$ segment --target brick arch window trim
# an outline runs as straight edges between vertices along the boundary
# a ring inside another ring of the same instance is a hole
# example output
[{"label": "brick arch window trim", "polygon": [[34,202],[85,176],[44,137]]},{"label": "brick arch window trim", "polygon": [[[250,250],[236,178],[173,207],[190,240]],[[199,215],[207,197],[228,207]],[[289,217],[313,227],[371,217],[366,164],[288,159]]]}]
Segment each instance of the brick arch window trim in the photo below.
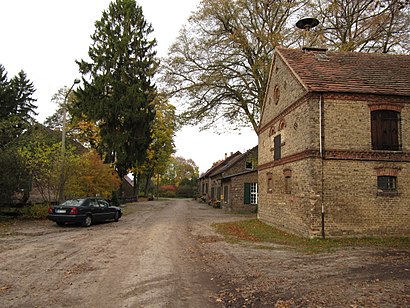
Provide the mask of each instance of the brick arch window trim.
[{"label": "brick arch window trim", "polygon": [[404,104],[390,103],[371,103],[369,104],[368,104],[370,111],[385,110],[398,112],[400,113],[404,107]]},{"label": "brick arch window trim", "polygon": [[290,169],[284,169],[283,172],[285,178],[291,177],[292,175],[292,170]]},{"label": "brick arch window trim", "polygon": [[280,131],[286,128],[286,123],[285,119],[282,118],[279,123],[279,131]]},{"label": "brick arch window trim", "polygon": [[377,176],[393,176],[397,177],[401,169],[402,168],[396,167],[379,167],[375,168]]},{"label": "brick arch window trim", "polygon": [[274,126],[272,125],[269,130],[269,137],[270,137],[276,134],[276,131]]}]

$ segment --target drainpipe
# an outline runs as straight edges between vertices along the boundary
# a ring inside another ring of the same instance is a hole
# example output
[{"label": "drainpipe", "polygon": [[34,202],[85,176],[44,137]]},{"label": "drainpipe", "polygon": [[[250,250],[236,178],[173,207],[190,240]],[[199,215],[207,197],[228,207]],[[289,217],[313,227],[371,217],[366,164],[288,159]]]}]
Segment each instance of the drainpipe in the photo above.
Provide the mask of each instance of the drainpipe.
[{"label": "drainpipe", "polygon": [[321,199],[320,197],[321,203],[321,232],[323,240],[325,237],[325,220],[324,199],[324,193],[323,189],[324,185],[324,166],[323,161],[324,157],[323,148],[323,139],[322,141],[323,133],[323,129],[322,124],[323,124],[322,103],[322,96],[320,93],[319,100],[319,133],[320,149],[321,171]]}]

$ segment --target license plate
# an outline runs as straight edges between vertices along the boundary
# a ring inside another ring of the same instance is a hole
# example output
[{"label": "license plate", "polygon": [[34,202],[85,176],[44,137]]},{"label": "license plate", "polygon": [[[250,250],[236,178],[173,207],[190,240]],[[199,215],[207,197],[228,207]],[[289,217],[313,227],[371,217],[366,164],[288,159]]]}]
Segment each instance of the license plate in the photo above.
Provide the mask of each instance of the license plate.
[{"label": "license plate", "polygon": [[56,209],[55,212],[59,214],[65,214],[66,212],[66,210]]}]

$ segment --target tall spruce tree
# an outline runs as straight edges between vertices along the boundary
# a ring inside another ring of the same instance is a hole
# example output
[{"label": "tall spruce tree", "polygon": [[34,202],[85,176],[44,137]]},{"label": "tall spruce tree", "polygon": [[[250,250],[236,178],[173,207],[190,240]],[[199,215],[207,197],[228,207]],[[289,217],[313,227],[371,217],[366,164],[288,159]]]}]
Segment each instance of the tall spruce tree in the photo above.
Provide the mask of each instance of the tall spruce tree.
[{"label": "tall spruce tree", "polygon": [[100,153],[102,153],[106,162],[115,163],[118,174],[122,176],[126,174],[130,168],[134,167],[145,159],[146,152],[151,140],[150,133],[151,124],[155,115],[151,102],[155,98],[156,90],[152,80],[158,64],[155,57],[156,40],[149,37],[153,30],[152,26],[145,20],[142,9],[134,0],[117,0],[110,3],[108,10],[103,11],[101,19],[95,23],[95,32],[91,37],[93,42],[89,48],[88,54],[90,61],[77,61],[83,80],[83,86],[76,91],[77,97],[77,112],[85,114],[89,119],[98,123],[101,133]]},{"label": "tall spruce tree", "polygon": [[9,81],[5,68],[0,63],[0,171],[0,203],[8,203],[16,192],[27,188],[28,184],[28,176],[23,163],[18,153],[18,147],[21,141],[24,132],[31,126],[34,121],[32,115],[36,115],[35,110],[37,108],[34,104],[36,100],[33,97],[35,89],[32,83],[27,77],[23,70],[20,72]]},{"label": "tall spruce tree", "polygon": [[10,142],[16,142],[23,132],[31,125],[34,120],[32,116],[36,114],[34,110],[38,107],[34,105],[36,100],[33,96],[35,89],[31,81],[27,77],[23,70],[21,71],[9,81],[7,77],[7,73],[2,65],[0,65],[0,143],[0,147],[5,148]]}]

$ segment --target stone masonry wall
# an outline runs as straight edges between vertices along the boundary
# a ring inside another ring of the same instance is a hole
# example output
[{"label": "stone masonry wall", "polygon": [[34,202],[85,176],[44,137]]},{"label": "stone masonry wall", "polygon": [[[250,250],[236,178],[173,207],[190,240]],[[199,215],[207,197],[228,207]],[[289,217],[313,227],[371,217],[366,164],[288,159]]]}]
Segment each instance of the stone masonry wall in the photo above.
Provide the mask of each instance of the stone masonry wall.
[{"label": "stone masonry wall", "polygon": [[[321,217],[320,188],[318,185],[320,177],[320,167],[319,160],[310,158],[294,162],[280,166],[259,171],[259,199],[258,218],[263,221],[273,225],[278,228],[288,232],[302,235],[306,237],[316,237],[320,236],[321,230]],[[288,191],[286,191],[285,180],[285,170],[291,170],[291,176]],[[268,190],[268,179],[272,178],[272,191]]]},{"label": "stone masonry wall", "polygon": [[[341,150],[345,152],[343,157],[336,160],[328,159],[324,161],[324,198],[326,209],[326,228],[329,236],[364,235],[410,235],[410,162],[391,162],[387,157],[378,161],[368,161],[356,158],[348,151],[364,151],[385,155],[387,151],[372,151],[371,138],[371,121],[369,105],[369,101],[363,101],[326,99],[324,106],[324,144],[325,150]],[[377,168],[384,168],[399,169],[397,177],[397,194],[378,194],[377,185]],[[401,134],[404,153],[410,149],[410,128],[409,124],[410,112],[410,107],[408,103],[401,111]]]},{"label": "stone masonry wall", "polygon": [[[276,56],[275,57],[271,73],[272,75],[268,86],[263,114],[260,125],[262,128],[281,111],[293,104],[297,100],[303,96],[307,92],[300,83],[291,73],[288,67],[283,62],[281,59]],[[275,100],[275,88],[277,87],[279,95],[277,100]]]},{"label": "stone masonry wall", "polygon": [[[343,94],[307,94],[280,59],[276,59],[273,69],[275,73],[270,82],[267,103],[263,113],[261,129],[259,133],[259,149],[258,153],[259,167],[258,175],[259,187],[258,218],[281,229],[308,237],[321,237],[321,208],[323,203],[325,214],[325,233],[327,237],[350,236],[372,236],[409,235],[410,231],[410,152],[410,101],[401,100],[401,119],[400,123],[402,151],[397,152],[373,151],[371,141],[371,104],[389,102],[395,102],[395,98]],[[397,193],[390,194],[380,193],[377,188],[377,170],[394,170],[397,174]],[[319,102],[322,102],[323,126],[323,162],[320,156]],[[274,161],[273,139],[281,133],[281,160]],[[273,96],[277,85],[280,92],[279,100],[275,103]],[[269,192],[268,183],[272,186]]]},{"label": "stone masonry wall", "polygon": [[[324,103],[324,121],[325,149],[358,150],[372,150],[371,135],[371,115],[369,105],[371,101],[347,100],[327,99],[325,96]],[[404,106],[401,111],[401,139],[403,147],[402,151],[410,151],[410,99]]]},{"label": "stone masonry wall", "polygon": [[253,172],[238,176],[232,178],[230,184],[230,204],[229,209],[233,211],[248,211],[252,212],[257,209],[257,205],[248,204],[244,204],[244,183],[258,183],[258,173],[256,169],[254,172]]},{"label": "stone masonry wall", "polygon": [[[258,161],[258,147],[254,147],[246,152],[236,163],[223,173],[224,180],[222,186],[228,186],[229,192],[229,198],[228,202],[224,202],[223,205],[227,209],[235,211],[256,211],[257,205],[244,204],[244,183],[258,183],[258,175],[257,171]],[[249,159],[253,164],[253,169],[246,169],[246,163]]]},{"label": "stone masonry wall", "polygon": [[[267,102],[263,113],[261,129],[259,136],[259,145],[258,158],[259,162],[258,183],[259,187],[258,218],[283,230],[309,237],[320,236],[320,193],[318,169],[319,164],[317,158],[305,157],[309,151],[319,151],[319,99],[305,96],[306,91],[280,59],[276,59],[273,69],[274,73],[270,81],[267,97]],[[281,134],[281,153],[282,159],[274,162],[274,137]],[[278,87],[280,94],[276,104],[274,98],[274,87]],[[291,174],[289,179],[285,179],[285,173],[290,170]],[[288,158],[300,154],[299,158],[295,157],[288,162],[284,161]],[[268,192],[268,183],[270,177],[272,190]],[[289,191],[285,191],[286,180],[290,186]]]},{"label": "stone masonry wall", "polygon": [[[324,160],[324,195],[326,232],[329,237],[342,236],[379,236],[396,235],[401,236],[410,234],[410,163],[396,163],[368,162],[349,160]],[[398,194],[379,194],[377,187],[377,175],[375,167],[385,166],[396,167],[401,169],[398,175],[397,188]]]}]

